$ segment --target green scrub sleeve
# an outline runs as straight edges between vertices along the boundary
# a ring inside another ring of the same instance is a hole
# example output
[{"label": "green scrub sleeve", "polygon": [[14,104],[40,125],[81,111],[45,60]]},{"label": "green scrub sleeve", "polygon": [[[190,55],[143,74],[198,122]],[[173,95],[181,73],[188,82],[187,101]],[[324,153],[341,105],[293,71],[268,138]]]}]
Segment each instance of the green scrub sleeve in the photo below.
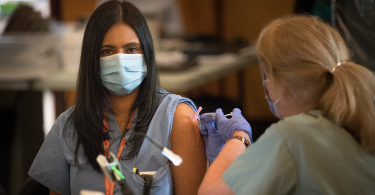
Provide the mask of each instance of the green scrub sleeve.
[{"label": "green scrub sleeve", "polygon": [[292,157],[290,152],[285,143],[276,126],[272,125],[255,143],[248,147],[246,151],[235,160],[223,174],[222,177],[225,182],[232,190],[236,194],[257,195],[261,194],[265,195],[270,194],[288,194],[294,190],[298,179],[295,162]]}]

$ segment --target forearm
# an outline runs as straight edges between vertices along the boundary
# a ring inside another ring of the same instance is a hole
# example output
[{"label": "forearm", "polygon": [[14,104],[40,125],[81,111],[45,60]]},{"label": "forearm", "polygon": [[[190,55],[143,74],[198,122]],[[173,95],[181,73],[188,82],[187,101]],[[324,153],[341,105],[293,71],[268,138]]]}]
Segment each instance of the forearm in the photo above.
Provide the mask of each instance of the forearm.
[{"label": "forearm", "polygon": [[[246,148],[244,144],[240,140],[236,139],[232,139],[226,143],[222,150],[216,159],[212,164],[208,170],[200,187],[198,194],[234,194],[228,186],[227,186],[222,178],[222,175],[225,171],[233,162],[239,155],[245,152]],[[244,137],[250,141],[249,135],[247,133],[240,131],[236,131],[232,134]]]}]

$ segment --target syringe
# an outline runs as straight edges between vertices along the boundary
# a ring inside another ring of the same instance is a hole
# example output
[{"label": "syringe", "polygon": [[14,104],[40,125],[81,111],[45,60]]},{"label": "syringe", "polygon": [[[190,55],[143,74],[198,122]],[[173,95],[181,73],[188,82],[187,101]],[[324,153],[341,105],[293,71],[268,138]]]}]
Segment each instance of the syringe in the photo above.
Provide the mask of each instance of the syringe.
[{"label": "syringe", "polygon": [[[197,111],[196,110],[194,118],[191,118],[191,121],[198,121],[199,124],[201,124],[205,122],[205,120],[203,119],[198,120],[198,116],[202,109],[202,107],[199,107]],[[208,114],[211,118],[215,120],[215,113],[208,113]],[[228,116],[232,116],[232,112],[229,114],[223,115],[227,117]]]},{"label": "syringe", "polygon": [[[208,113],[208,114],[211,118],[215,120],[215,114],[213,113]],[[199,124],[203,124],[205,121],[203,118],[199,120],[198,119]],[[232,112],[229,114],[223,115],[227,117],[229,116],[232,116]]]}]

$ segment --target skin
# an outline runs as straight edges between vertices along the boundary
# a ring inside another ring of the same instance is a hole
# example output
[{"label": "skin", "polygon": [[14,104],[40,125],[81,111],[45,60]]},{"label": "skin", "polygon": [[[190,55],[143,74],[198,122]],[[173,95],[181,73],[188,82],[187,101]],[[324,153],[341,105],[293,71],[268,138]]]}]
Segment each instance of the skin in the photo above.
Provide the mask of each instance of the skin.
[{"label": "skin", "polygon": [[171,167],[173,175],[174,191],[176,195],[187,195],[196,194],[205,174],[207,170],[207,161],[205,153],[205,141],[199,131],[200,130],[197,122],[192,123],[191,118],[195,117],[194,116],[194,112],[191,107],[183,103],[177,104],[177,107],[174,116],[172,130],[170,138],[171,142],[171,150],[182,157],[183,161],[180,166],[175,166],[170,162]]},{"label": "skin", "polygon": [[[227,142],[220,153],[208,170],[198,192],[199,195],[208,195],[213,194],[218,195],[223,194],[234,194],[231,189],[224,181],[222,178],[222,175],[238,156],[245,152],[246,148],[244,144],[239,140],[233,139]],[[281,117],[285,117],[294,115],[311,110],[316,108],[316,104],[312,103],[307,103],[301,99],[297,99],[292,96],[286,94],[285,87],[272,81],[266,71],[266,78],[270,80],[266,82],[266,87],[268,91],[271,101],[275,102],[279,100],[277,104],[278,105],[279,113]],[[234,131],[233,135],[239,135],[245,137],[249,140],[249,136],[247,133],[240,131]]]},{"label": "skin", "polygon": [[[199,126],[191,121],[190,118],[194,116],[194,112],[191,107],[183,103],[177,105],[174,117],[170,139],[171,143],[171,150],[182,157],[183,163],[177,167],[171,163],[171,167],[173,176],[174,188],[175,194],[179,195],[190,194],[197,194],[199,186],[202,181],[207,168],[207,162],[205,154],[205,142],[199,131]],[[106,34],[103,40],[101,52],[101,57],[104,57],[119,53],[128,54],[143,54],[139,39],[137,35],[133,29],[124,23],[119,23],[111,27]],[[137,89],[129,95],[123,96],[118,96],[109,92],[107,93],[111,106],[116,114],[115,118],[122,132],[126,129],[126,121],[130,113],[129,112],[138,94],[139,89]],[[50,189],[50,195],[57,195],[57,193]]]},{"label": "skin", "polygon": [[[266,76],[266,78],[271,78],[266,83],[266,87],[268,91],[269,95],[271,101],[275,102],[277,101],[280,116],[283,117],[292,116],[298,114],[302,112],[307,112],[316,108],[316,103],[307,102],[302,98],[296,98],[286,93],[286,88],[282,85],[277,82],[272,82],[273,80],[272,79],[267,72],[265,72]],[[306,97],[306,95],[301,92],[300,92],[298,97]]]}]

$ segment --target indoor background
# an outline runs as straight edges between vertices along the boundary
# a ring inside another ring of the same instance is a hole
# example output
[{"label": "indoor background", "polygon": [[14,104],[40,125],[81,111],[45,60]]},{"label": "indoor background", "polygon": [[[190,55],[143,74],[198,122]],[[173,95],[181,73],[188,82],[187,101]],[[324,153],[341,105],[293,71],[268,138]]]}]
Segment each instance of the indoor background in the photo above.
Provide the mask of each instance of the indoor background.
[{"label": "indoor background", "polygon": [[[160,8],[159,13],[152,13],[152,4],[164,1],[138,0],[147,3],[144,13],[155,40],[156,47],[161,48],[161,52],[156,54],[160,71],[161,85],[171,92],[191,98],[197,105],[203,107],[202,113],[213,112],[220,107],[228,114],[234,107],[240,108],[244,116],[250,123],[253,129],[253,137],[255,141],[270,124],[278,120],[270,111],[268,103],[265,99],[256,56],[255,43],[262,28],[273,19],[296,13],[317,15],[340,31],[350,47],[354,60],[374,70],[375,42],[374,27],[375,9],[374,2],[370,0],[304,0],[261,0],[185,0],[167,1],[175,6],[169,9]],[[43,141],[44,137],[57,117],[68,108],[75,104],[75,77],[79,64],[80,46],[85,25],[90,15],[102,1],[92,0],[34,0],[8,1],[0,0],[0,75],[0,144],[1,159],[0,168],[0,195],[17,194],[23,183],[28,177],[27,172]],[[168,31],[167,23],[176,18],[179,31]],[[169,57],[165,57],[165,52],[172,52],[174,61],[170,64]]]}]

